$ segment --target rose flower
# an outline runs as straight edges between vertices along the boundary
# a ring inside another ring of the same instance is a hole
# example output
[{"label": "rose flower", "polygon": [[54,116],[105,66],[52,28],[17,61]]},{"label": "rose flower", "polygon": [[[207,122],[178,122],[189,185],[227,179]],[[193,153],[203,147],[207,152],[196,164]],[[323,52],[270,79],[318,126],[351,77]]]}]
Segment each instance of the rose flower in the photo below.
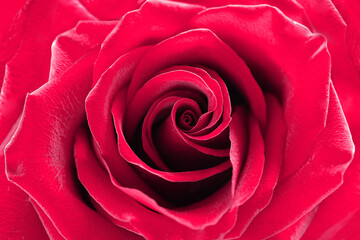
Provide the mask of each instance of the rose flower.
[{"label": "rose flower", "polygon": [[359,162],[354,150],[359,138],[358,127],[359,116],[354,109],[359,105],[359,19],[356,15],[356,3],[324,0],[315,2],[307,1],[171,1],[151,0],[143,2],[101,1],[31,0],[7,4],[0,25],[0,65],[1,87],[0,103],[1,213],[0,238],[6,239],[269,239],[353,239],[359,236]]}]

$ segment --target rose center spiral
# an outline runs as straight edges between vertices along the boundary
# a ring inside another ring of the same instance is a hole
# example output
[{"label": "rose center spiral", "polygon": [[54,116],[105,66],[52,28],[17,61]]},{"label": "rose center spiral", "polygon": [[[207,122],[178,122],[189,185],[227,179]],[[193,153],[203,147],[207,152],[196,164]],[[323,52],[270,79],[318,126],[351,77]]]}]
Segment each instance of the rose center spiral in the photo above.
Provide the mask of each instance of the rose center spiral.
[{"label": "rose center spiral", "polygon": [[177,124],[180,129],[185,130],[189,130],[196,125],[197,121],[198,121],[198,117],[192,110],[188,109],[189,110],[185,110],[180,116],[181,117],[177,117]]}]

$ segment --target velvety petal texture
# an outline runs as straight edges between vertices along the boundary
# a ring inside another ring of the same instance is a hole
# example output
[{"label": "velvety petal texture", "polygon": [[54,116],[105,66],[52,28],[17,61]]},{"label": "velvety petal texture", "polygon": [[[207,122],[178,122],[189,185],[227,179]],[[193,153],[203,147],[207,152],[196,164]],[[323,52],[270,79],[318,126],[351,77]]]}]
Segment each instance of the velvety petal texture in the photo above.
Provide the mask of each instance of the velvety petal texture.
[{"label": "velvety petal texture", "polygon": [[359,156],[355,149],[360,143],[359,114],[353,109],[359,104],[360,78],[359,48],[360,20],[356,13],[357,6],[354,1],[266,0],[211,0],[207,1],[177,0],[118,1],[82,0],[30,0],[6,5],[0,24],[0,159],[2,166],[0,176],[0,237],[34,239],[245,239],[355,239],[359,236],[360,180]]},{"label": "velvety petal texture", "polygon": [[76,1],[57,1],[55,5],[52,1],[17,1],[13,2],[1,1],[0,48],[0,84],[1,88],[0,99],[0,127],[1,185],[0,190],[4,200],[0,206],[0,214],[2,218],[0,226],[1,238],[22,239],[42,239],[46,237],[44,229],[30,201],[30,197],[12,183],[8,181],[5,172],[4,149],[11,138],[19,123],[26,95],[48,81],[51,53],[51,44],[57,35],[75,26],[79,20],[94,18],[86,11],[77,7]]}]

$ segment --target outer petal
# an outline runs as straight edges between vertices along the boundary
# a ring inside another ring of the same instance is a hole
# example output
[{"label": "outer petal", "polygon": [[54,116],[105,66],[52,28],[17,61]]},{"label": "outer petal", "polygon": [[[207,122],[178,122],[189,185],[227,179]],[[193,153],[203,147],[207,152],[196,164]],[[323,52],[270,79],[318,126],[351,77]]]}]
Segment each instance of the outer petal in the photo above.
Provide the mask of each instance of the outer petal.
[{"label": "outer petal", "polygon": [[348,1],[340,0],[333,0],[332,2],[340,13],[343,19],[347,25],[346,34],[346,39],[347,51],[352,61],[356,68],[358,73],[360,73],[360,19],[358,15],[360,11],[360,6],[356,0],[346,0]]},{"label": "outer petal", "polygon": [[115,22],[97,21],[90,21],[79,21],[74,28],[59,35],[56,38],[52,44],[51,49],[51,59],[49,75],[49,80],[57,79],[61,77],[67,69],[86,53],[90,49],[95,48],[100,46],[106,37],[115,26],[116,24]]},{"label": "outer petal", "polygon": [[[71,156],[72,144],[72,133],[76,130],[77,126],[84,117],[84,103],[92,82],[92,68],[98,52],[97,48],[112,27],[110,23],[82,22],[74,29],[58,37],[52,48],[53,52],[51,66],[53,70],[50,74],[50,81],[40,89],[29,95],[21,124],[15,138],[13,138],[6,156],[9,178],[17,184],[31,196],[34,201],[34,205],[49,235],[53,238],[82,238],[90,233],[87,231],[70,230],[78,224],[78,228],[90,227],[94,232],[92,235],[96,238],[111,238],[124,235],[133,238],[132,234],[116,227],[106,221],[83,202],[81,195],[82,190],[79,186],[73,171],[74,162]],[[39,140],[33,145],[32,154],[27,153],[23,149],[31,150],[27,147],[22,148],[21,144],[27,141],[34,141],[26,136],[36,136]],[[48,188],[47,195],[42,194],[35,182],[40,181],[39,185]],[[34,167],[31,156],[35,160],[48,160],[41,163],[39,167]],[[69,223],[60,214],[67,212],[69,221],[75,221],[75,225]],[[70,210],[73,206],[78,219],[74,219]],[[64,210],[59,212],[58,206],[64,207]],[[60,202],[54,204],[54,199]],[[63,62],[58,61],[61,58]],[[45,162],[49,164],[42,165]]]},{"label": "outer petal", "polygon": [[208,7],[220,7],[228,5],[243,5],[247,6],[264,4],[276,7],[282,11],[283,11],[285,15],[298,22],[308,27],[310,26],[307,16],[302,6],[295,0],[280,0],[282,1],[274,0],[172,0],[174,1],[191,3],[195,4],[199,4]]},{"label": "outer petal", "polygon": [[[51,240],[65,240],[65,239],[59,232],[55,227],[54,225],[44,212],[39,206],[39,205],[35,203],[37,202],[31,201],[34,208],[40,218],[43,225],[46,230],[47,233]],[[29,226],[32,224],[28,224]]]},{"label": "outer petal", "polygon": [[[354,14],[359,8],[358,4],[353,1],[334,1],[338,9],[334,5],[330,0],[313,1],[309,0],[299,0],[298,2],[303,6],[312,24],[312,31],[321,33],[326,37],[327,43],[331,58],[331,77],[335,86],[345,114],[348,120],[350,127],[353,128],[353,124],[357,124],[359,116],[356,111],[352,110],[359,108],[360,104],[359,92],[360,88],[360,28],[359,17],[357,20]],[[344,13],[344,17],[339,13]]]},{"label": "outer petal", "polygon": [[141,3],[145,1],[146,0],[128,0],[124,1],[112,0],[79,0],[80,3],[95,16],[100,19],[103,20],[112,20],[119,19],[126,13],[139,7],[140,7]]},{"label": "outer petal", "polygon": [[[313,31],[323,33],[327,39],[332,62],[332,79],[350,128],[353,138],[356,147],[360,146],[360,113],[355,110],[360,108],[360,22],[358,15],[360,7],[357,1],[349,0],[346,1],[338,0],[331,1],[327,0],[318,1],[302,0],[298,3],[302,4],[313,26]],[[320,205],[319,209],[311,225],[305,234],[303,239],[310,239],[314,238],[323,239],[342,239],[342,236],[346,236],[350,239],[360,234],[356,234],[360,221],[358,217],[360,209],[360,152],[356,151],[354,159],[349,168],[345,174],[343,185]]]},{"label": "outer petal", "polygon": [[302,237],[306,230],[309,226],[310,225],[313,218],[316,213],[317,208],[313,209],[313,210],[306,214],[295,223],[283,231],[276,235],[268,239],[271,240],[286,240],[290,239],[293,240],[302,239]]},{"label": "outer petal", "polygon": [[358,228],[360,221],[360,215],[359,210],[356,215],[348,220],[349,220],[344,228],[343,228],[334,235],[333,239],[354,239],[354,236],[360,236],[360,229]]},{"label": "outer petal", "polygon": [[[11,59],[6,65],[5,74],[0,96],[0,141],[2,141],[22,111],[24,101],[26,94],[38,88],[48,80],[49,68],[52,42],[58,34],[73,27],[80,19],[91,19],[92,16],[77,7],[73,0],[69,1],[54,1],[41,0],[37,1],[33,1],[25,6],[18,14],[21,21],[15,18],[12,23],[11,34],[14,38],[13,41],[5,41],[0,43],[0,59],[4,61]],[[21,44],[16,45],[15,43],[21,41]]]},{"label": "outer petal", "polygon": [[[18,239],[22,238],[31,239],[40,239],[48,237],[45,230],[30,202],[30,197],[14,184],[8,181],[5,171],[5,165],[4,150],[5,146],[13,135],[16,129],[14,126],[8,134],[4,141],[0,145],[0,239]],[[18,120],[15,125],[16,127],[18,124]],[[29,222],[33,223],[30,225],[27,223]]]},{"label": "outer petal", "polygon": [[359,160],[357,157],[351,164],[346,173],[343,185],[334,193],[331,195],[320,204],[318,211],[308,229],[305,233],[302,239],[306,240],[317,239],[321,240],[332,239],[353,239],[359,235],[360,214],[360,201],[359,196],[360,192],[359,177],[360,170],[359,165]]},{"label": "outer petal", "polygon": [[[4,148],[13,134],[18,124],[18,119],[21,113],[26,94],[37,88],[42,84],[47,81],[51,42],[57,34],[74,26],[79,19],[88,19],[93,18],[87,12],[77,8],[73,1],[38,1],[17,1],[13,2],[1,1],[0,40],[0,84],[1,88],[0,101],[0,146],[1,156],[0,160],[1,164],[0,193],[5,201],[1,202],[7,206],[2,206],[0,216],[4,217],[5,222],[0,223],[0,232],[1,238],[12,238],[41,239],[46,238],[46,234],[40,221],[29,200],[28,195],[6,179],[4,167]],[[57,24],[53,23],[61,19]]]},{"label": "outer petal", "polygon": [[59,79],[43,86],[35,92],[28,96],[22,121],[14,137],[8,146],[6,153],[7,173],[10,180],[14,182],[27,192],[48,216],[63,237],[70,239],[82,239],[90,235],[97,239],[106,238],[111,239],[117,236],[123,236],[129,233],[109,223],[90,208],[83,200],[81,196],[81,191],[74,175],[74,162],[72,156],[72,146],[74,134],[85,115],[84,104],[86,96],[91,86],[92,66],[98,51],[92,51],[82,58]]},{"label": "outer petal", "polygon": [[[208,235],[210,239],[217,238],[201,232],[201,230],[194,230],[162,214],[150,210],[122,191],[113,184],[108,177],[106,172],[97,161],[94,154],[91,149],[91,145],[88,141],[86,132],[82,131],[77,136],[75,146],[76,150],[75,155],[78,174],[80,180],[91,196],[96,203],[95,208],[112,222],[118,225],[137,232],[148,239],[202,239],[202,235]],[[208,211],[203,215],[199,211],[193,212],[194,209],[178,209],[171,214],[178,212],[184,216],[199,218],[201,216],[207,215]],[[212,209],[213,213],[217,213],[219,209]],[[227,201],[222,199],[218,202]],[[221,207],[222,203],[217,206]]]},{"label": "outer petal", "polygon": [[130,166],[124,162],[117,149],[117,144],[111,112],[111,107],[117,93],[123,89],[128,83],[131,78],[132,73],[143,54],[147,51],[147,47],[143,47],[130,52],[122,56],[105,72],[89,94],[86,100],[86,112],[89,126],[92,132],[92,135],[103,160],[104,160],[104,165],[108,165],[109,173],[118,181],[120,185],[132,188],[139,188],[148,192],[153,193],[153,192]]},{"label": "outer petal", "polygon": [[[305,160],[316,137],[323,128],[325,124],[328,103],[329,85],[329,71],[330,63],[325,40],[320,36],[311,34],[307,29],[284,16],[278,9],[269,6],[261,5],[259,6],[231,6],[206,10],[194,17],[192,23],[194,27],[204,27],[210,29],[242,57],[263,89],[274,92],[283,106],[285,119],[288,131],[287,136],[287,144],[284,154],[285,158],[280,177],[283,179],[293,173]],[[301,52],[296,49],[301,48]]]},{"label": "outer petal", "polygon": [[98,80],[103,72],[118,58],[122,55],[138,47],[146,45],[151,45],[178,33],[182,31],[186,27],[186,23],[197,13],[203,9],[203,7],[178,3],[174,3],[166,1],[154,0],[150,0],[145,2],[139,10],[127,13],[104,42],[97,61],[94,72],[94,84]]},{"label": "outer petal", "polygon": [[14,184],[9,182],[5,174],[3,149],[1,149],[0,158],[1,164],[0,171],[0,239],[31,239],[35,240],[40,239],[47,239],[47,234],[41,222],[30,201],[30,197]]},{"label": "outer petal", "polygon": [[[2,6],[0,10],[0,72],[0,90],[2,85],[5,71],[5,65],[8,60],[12,57],[17,49],[19,43],[21,39],[24,29],[20,28],[17,28],[17,25],[23,25],[26,18],[26,13],[24,13],[24,9],[29,9],[24,7],[25,3],[30,1],[23,0],[21,1],[15,1],[10,3],[5,0],[0,0],[0,6]],[[9,41],[10,38],[13,41]]]},{"label": "outer petal", "polygon": [[[355,153],[354,159],[345,173],[343,185],[334,193],[322,202],[319,207],[316,215],[310,226],[303,237],[303,239],[314,239],[314,238],[323,240],[328,239],[354,239],[355,236],[360,236],[359,228],[360,220],[360,152],[356,150]],[[357,124],[352,124],[353,128],[351,128],[355,146],[358,147],[360,143],[360,132]],[[350,117],[351,112],[348,112]]]},{"label": "outer petal", "polygon": [[[287,227],[295,223],[299,219],[318,205],[321,201],[325,199],[342,184],[344,173],[351,161],[354,153],[354,146],[351,140],[350,133],[333,86],[331,85],[329,108],[325,129],[321,132],[316,140],[314,145],[309,153],[309,157],[305,164],[296,172],[276,187],[273,197],[269,205],[257,216],[243,235],[243,239],[260,239],[272,236]],[[261,227],[261,231],[257,230]]]},{"label": "outer petal", "polygon": [[237,216],[236,223],[230,232],[226,236],[226,238],[237,238],[244,232],[251,222],[269,203],[272,197],[274,189],[277,183],[283,159],[283,154],[286,134],[286,130],[281,107],[275,97],[268,94],[266,96],[267,104],[268,120],[267,127],[264,138],[265,152],[265,157],[263,174],[259,186],[251,198],[241,206],[235,209]]}]

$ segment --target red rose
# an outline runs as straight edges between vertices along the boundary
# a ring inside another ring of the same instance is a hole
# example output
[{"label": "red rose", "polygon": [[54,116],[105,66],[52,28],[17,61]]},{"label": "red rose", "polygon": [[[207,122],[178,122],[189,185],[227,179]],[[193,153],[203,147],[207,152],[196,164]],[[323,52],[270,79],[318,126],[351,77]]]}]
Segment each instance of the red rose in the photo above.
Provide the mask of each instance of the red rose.
[{"label": "red rose", "polygon": [[360,235],[358,225],[360,219],[359,158],[353,151],[359,140],[359,114],[354,110],[359,104],[360,74],[359,19],[356,14],[360,7],[353,3],[333,2],[289,1],[188,1],[184,3],[172,1],[155,1],[120,3],[116,1],[34,1],[8,4],[0,25],[0,73],[2,81],[0,104],[1,161],[5,163],[1,181],[1,238],[102,239],[330,239],[354,239]]}]

